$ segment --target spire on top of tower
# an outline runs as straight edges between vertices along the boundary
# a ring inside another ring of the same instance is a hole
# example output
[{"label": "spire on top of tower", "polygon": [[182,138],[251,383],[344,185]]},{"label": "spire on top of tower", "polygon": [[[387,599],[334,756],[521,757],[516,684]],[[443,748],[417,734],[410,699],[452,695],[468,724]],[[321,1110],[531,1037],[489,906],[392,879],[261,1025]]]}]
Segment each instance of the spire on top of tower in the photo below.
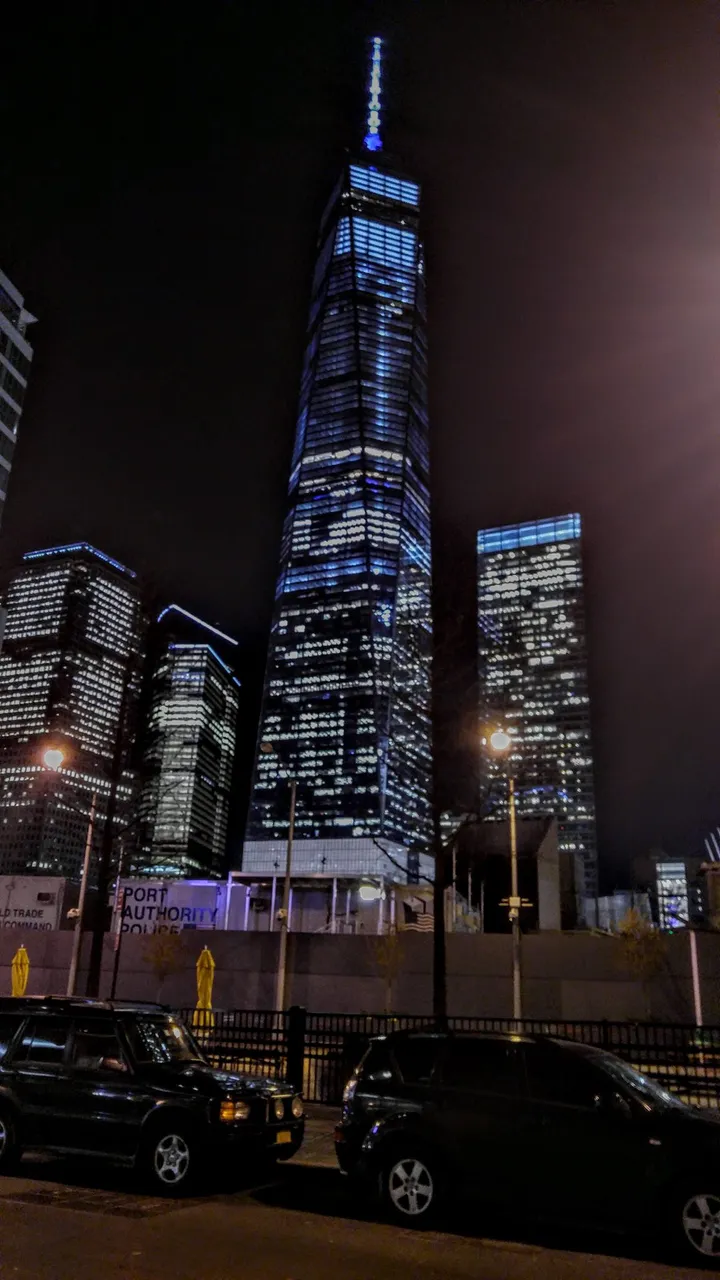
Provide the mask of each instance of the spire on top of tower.
[{"label": "spire on top of tower", "polygon": [[375,36],[371,42],[371,51],[370,74],[368,89],[368,104],[367,129],[363,144],[365,149],[372,152],[382,150],[382,141],[380,135],[381,81],[382,38]]}]

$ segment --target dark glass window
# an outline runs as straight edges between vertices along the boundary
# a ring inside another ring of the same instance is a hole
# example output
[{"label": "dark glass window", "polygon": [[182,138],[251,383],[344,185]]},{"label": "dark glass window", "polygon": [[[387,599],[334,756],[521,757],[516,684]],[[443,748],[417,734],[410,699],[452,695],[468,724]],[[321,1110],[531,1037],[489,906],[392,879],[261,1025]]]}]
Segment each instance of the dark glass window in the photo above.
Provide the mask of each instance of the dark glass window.
[{"label": "dark glass window", "polygon": [[139,1019],[136,1023],[130,1022],[125,1027],[131,1042],[134,1054],[138,1062],[148,1062],[163,1063],[183,1061],[203,1061],[202,1056],[192,1037],[185,1026],[172,1017],[161,1019]]},{"label": "dark glass window", "polygon": [[442,1078],[445,1085],[477,1091],[508,1095],[517,1093],[516,1062],[515,1047],[512,1043],[500,1041],[465,1040],[451,1041],[448,1045],[447,1055],[443,1067]]},{"label": "dark glass window", "polygon": [[544,1046],[524,1045],[523,1050],[529,1097],[538,1101],[560,1103],[589,1108],[595,1106],[595,1098],[599,1095],[610,1092],[608,1081],[589,1063],[583,1058],[570,1051],[553,1050]]},{"label": "dark glass window", "polygon": [[424,1084],[429,1083],[433,1072],[437,1064],[443,1043],[441,1040],[429,1038],[415,1038],[405,1041],[401,1041],[393,1045],[393,1056],[405,1084]]},{"label": "dark glass window", "polygon": [[22,1015],[16,1014],[0,1014],[0,1061],[4,1057],[22,1021]]},{"label": "dark glass window", "polygon": [[75,1023],[70,1059],[71,1065],[81,1070],[97,1070],[102,1068],[103,1062],[107,1059],[122,1063],[124,1056],[115,1028],[111,1020],[90,1019],[85,1022]]},{"label": "dark glass window", "polygon": [[52,1017],[31,1018],[25,1031],[17,1056],[17,1060],[37,1063],[62,1064],[70,1024],[68,1018]]},{"label": "dark glass window", "polygon": [[364,1081],[379,1081],[392,1078],[392,1065],[386,1045],[382,1043],[373,1043],[367,1050],[358,1067],[358,1073]]}]

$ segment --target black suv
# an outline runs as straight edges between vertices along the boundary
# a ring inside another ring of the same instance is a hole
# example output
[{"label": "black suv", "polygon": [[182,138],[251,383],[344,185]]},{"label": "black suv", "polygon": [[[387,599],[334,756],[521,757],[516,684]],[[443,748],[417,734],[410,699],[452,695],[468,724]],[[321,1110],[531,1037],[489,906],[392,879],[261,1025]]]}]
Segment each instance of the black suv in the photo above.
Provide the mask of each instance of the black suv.
[{"label": "black suv", "polygon": [[26,1148],[101,1157],[138,1168],[146,1182],[163,1191],[179,1191],[191,1184],[211,1155],[219,1152],[287,1159],[299,1149],[304,1134],[303,1101],[290,1087],[269,1079],[246,1077],[213,1069],[182,1022],[161,1007],[52,998],[18,999],[0,999],[0,1171],[5,1172]]},{"label": "black suv", "polygon": [[336,1131],[336,1150],[341,1169],[362,1178],[379,1191],[387,1211],[406,1224],[424,1224],[445,1196],[466,1193],[488,1206],[584,1225],[603,1225],[658,1233],[669,1230],[687,1254],[720,1260],[720,1124],[713,1113],[689,1107],[612,1054],[570,1041],[522,1035],[394,1034],[373,1041],[345,1089],[342,1121]]}]

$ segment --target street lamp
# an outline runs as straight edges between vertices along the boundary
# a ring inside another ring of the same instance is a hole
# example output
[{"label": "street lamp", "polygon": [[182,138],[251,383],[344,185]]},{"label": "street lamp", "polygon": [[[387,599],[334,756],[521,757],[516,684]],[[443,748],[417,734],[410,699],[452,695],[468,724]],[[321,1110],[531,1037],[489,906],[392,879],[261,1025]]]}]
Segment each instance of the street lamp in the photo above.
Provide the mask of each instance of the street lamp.
[{"label": "street lamp", "polygon": [[[92,795],[85,845],[82,874],[74,932],[70,966],[66,993],[68,997],[74,996],[76,984],[84,919],[85,903],[92,849],[97,800],[97,790]],[[60,748],[49,748],[43,753],[42,762],[48,770],[59,774],[65,761],[65,754]],[[77,808],[76,812],[82,812],[84,817],[84,811]]]},{"label": "street lamp", "polygon": [[[280,1014],[284,1011],[286,999],[287,973],[287,960],[291,872],[297,785],[296,779],[289,779],[290,793],[290,801],[286,861],[282,905],[278,915],[280,926],[280,939],[276,985],[275,1008]],[[274,745],[270,742],[261,742],[260,752],[267,755],[277,754]]]},{"label": "street lamp", "polygon": [[512,939],[513,1015],[515,1021],[522,1020],[522,985],[520,911],[522,900],[519,895],[515,789],[515,784],[510,765],[510,750],[512,746],[512,738],[504,729],[496,729],[490,734],[489,744],[494,753],[499,756],[505,756],[507,763],[509,814],[511,889],[508,901],[508,914],[511,925]]},{"label": "street lamp", "polygon": [[44,764],[49,771],[58,772],[61,768],[65,759],[65,754],[60,748],[50,748],[45,751],[42,758]]}]

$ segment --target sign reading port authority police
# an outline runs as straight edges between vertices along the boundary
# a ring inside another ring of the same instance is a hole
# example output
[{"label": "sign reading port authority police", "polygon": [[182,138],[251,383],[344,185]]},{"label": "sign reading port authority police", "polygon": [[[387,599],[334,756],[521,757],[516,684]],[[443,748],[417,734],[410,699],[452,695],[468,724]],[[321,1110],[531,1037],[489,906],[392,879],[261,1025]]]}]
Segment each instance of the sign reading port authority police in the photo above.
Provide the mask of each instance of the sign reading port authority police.
[{"label": "sign reading port authority police", "polygon": [[222,929],[224,922],[224,910],[226,887],[224,883],[201,881],[136,879],[121,881],[119,901],[123,905],[121,931],[127,933],[177,933],[187,929]]},{"label": "sign reading port authority police", "polygon": [[49,931],[59,929],[66,882],[63,877],[40,877],[0,876],[0,929],[23,929]]}]

